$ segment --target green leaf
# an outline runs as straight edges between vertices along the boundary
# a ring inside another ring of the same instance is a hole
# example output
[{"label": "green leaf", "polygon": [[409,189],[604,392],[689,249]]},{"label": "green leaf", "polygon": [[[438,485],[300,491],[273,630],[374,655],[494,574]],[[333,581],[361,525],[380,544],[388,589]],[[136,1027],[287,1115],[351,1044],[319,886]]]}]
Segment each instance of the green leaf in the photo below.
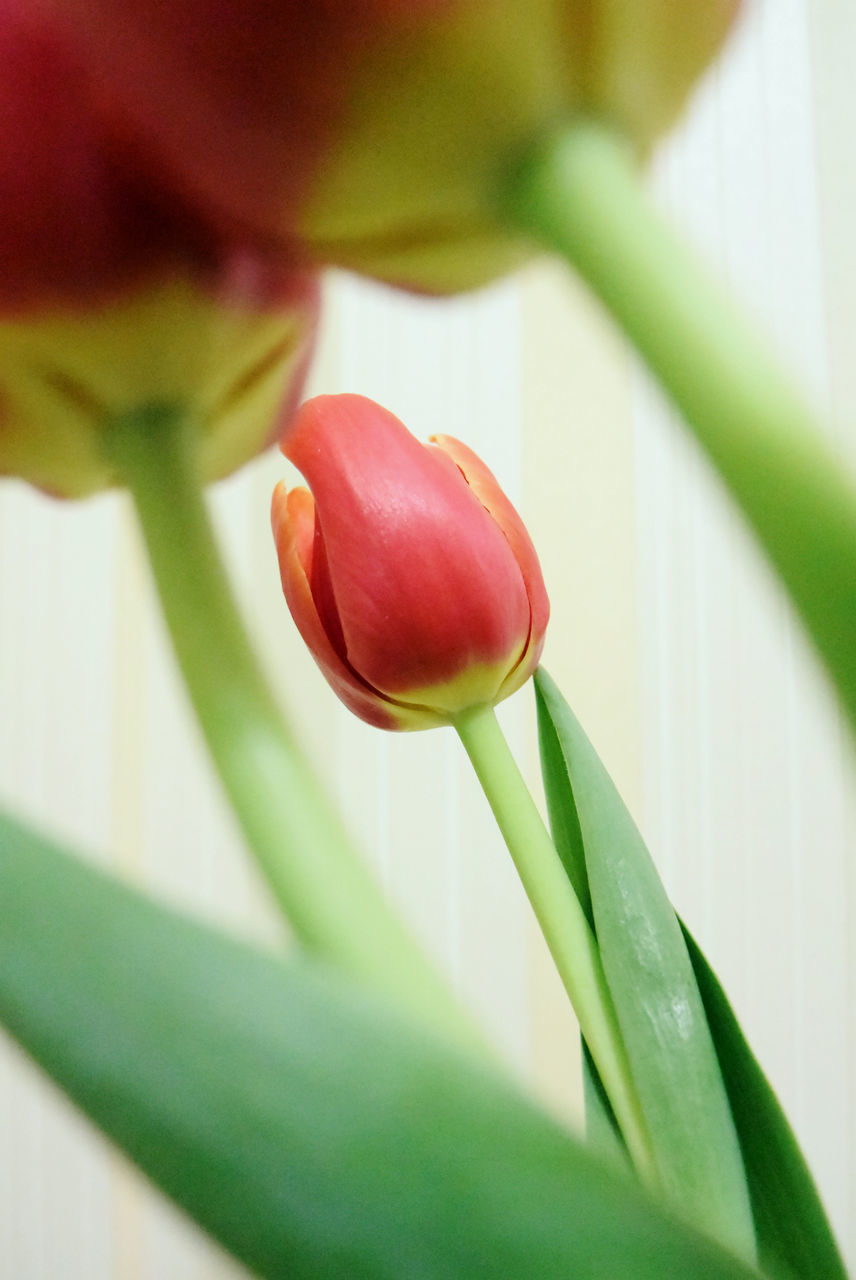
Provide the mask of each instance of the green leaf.
[{"label": "green leaf", "polygon": [[[814,1183],[786,1117],[742,1033],[721,986],[686,927],[681,925],[688,953],[700,993],[737,1132],[747,1178],[761,1266],[779,1275],[783,1270],[801,1280],[846,1280],[846,1273]],[[559,739],[551,715],[565,723],[560,694],[544,672],[536,676],[540,732],[542,719],[550,732],[541,734],[543,749],[554,751]],[[556,758],[551,761],[551,812],[565,803]],[[579,779],[570,777],[566,761],[564,790],[580,789]],[[596,1130],[602,1133],[602,1108],[593,1095]],[[618,794],[612,789],[609,804],[624,806]],[[574,720],[573,738],[579,743],[582,731]],[[650,857],[644,850],[644,862],[647,866]],[[589,743],[582,750],[594,752]],[[634,838],[633,847],[638,853],[639,845]],[[573,812],[581,801],[578,793]]]},{"label": "green leaf", "polygon": [[536,675],[536,692],[541,763],[550,830],[558,855],[591,928],[595,928],[585,851],[573,790],[569,785],[567,765],[558,732],[547,710],[538,682],[544,673]]},{"label": "green leaf", "polygon": [[629,1180],[612,1173],[524,1100],[494,1070],[435,1040],[332,971],[306,961],[284,962],[174,914],[55,849],[11,821],[0,819],[0,1016],[10,1031],[82,1108],[167,1192],[240,1259],[262,1276],[354,1280],[397,1276],[424,1279],[580,1276],[592,1280],[744,1280],[756,1273],[670,1217]]},{"label": "green leaf", "polygon": [[845,1268],[810,1172],[785,1115],[758,1062],[747,1043],[722,987],[685,925],[683,931],[708,1018],[741,1143],[746,1168],[762,1266],[771,1270],[784,1264],[794,1276],[810,1280],[847,1280]]},{"label": "green leaf", "polygon": [[666,1195],[693,1222],[747,1254],[754,1252],[752,1217],[740,1148],[707,1020],[680,927],[641,836],[596,753],[550,677],[539,670],[536,685],[542,750],[546,758],[545,785],[551,792],[551,813],[574,807],[581,834],[598,946]]},{"label": "green leaf", "polygon": [[[582,837],[572,789],[568,784],[567,768],[556,728],[548,714],[541,713],[541,700],[539,695],[539,738],[541,745],[541,760],[550,829],[561,862],[592,930],[595,926]],[[584,1038],[581,1037],[581,1058],[587,1141],[599,1154],[622,1161],[628,1160],[626,1147],[603,1085]]]}]

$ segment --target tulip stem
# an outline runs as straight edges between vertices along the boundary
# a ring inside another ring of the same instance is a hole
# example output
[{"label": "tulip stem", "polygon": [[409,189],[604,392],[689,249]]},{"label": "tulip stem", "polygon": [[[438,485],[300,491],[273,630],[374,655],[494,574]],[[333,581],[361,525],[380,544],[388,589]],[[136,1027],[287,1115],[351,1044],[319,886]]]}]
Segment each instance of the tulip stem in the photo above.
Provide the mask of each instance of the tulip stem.
[{"label": "tulip stem", "polygon": [[484,706],[460,714],[453,722],[494,814],[580,1024],[581,1031],[594,1060],[634,1164],[641,1175],[653,1183],[656,1178],[652,1149],[597,943],[545,825],[515,761],[492,707]]},{"label": "tulip stem", "polygon": [[306,762],[273,699],[251,647],[224,571],[207,511],[197,466],[196,435],[182,412],[156,404],[115,421],[106,433],[105,448],[133,497],[159,595],[184,680],[217,769],[248,844],[297,937],[309,949],[382,990],[445,1034],[470,1045],[478,1043],[476,1031],[384,898]]},{"label": "tulip stem", "polygon": [[581,120],[569,123],[530,156],[505,192],[504,215],[545,247],[559,252],[579,271],[625,331],[664,386],[740,506],[785,584],[825,663],[852,723],[856,725],[856,480],[823,437],[797,389],[730,300],[649,202],[629,148],[607,126]]}]

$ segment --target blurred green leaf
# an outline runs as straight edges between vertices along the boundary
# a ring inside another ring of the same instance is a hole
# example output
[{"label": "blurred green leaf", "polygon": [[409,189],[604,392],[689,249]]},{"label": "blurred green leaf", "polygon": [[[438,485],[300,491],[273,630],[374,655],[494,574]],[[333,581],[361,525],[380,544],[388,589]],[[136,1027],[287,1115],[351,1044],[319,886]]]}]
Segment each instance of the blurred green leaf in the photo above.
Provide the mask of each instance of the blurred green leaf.
[{"label": "blurred green leaf", "polygon": [[434,1040],[337,975],[307,961],[281,961],[173,913],[68,856],[9,820],[0,820],[0,1016],[13,1035],[73,1098],[155,1181],[240,1259],[263,1276],[319,1279],[532,1277],[599,1280],[745,1280],[756,1273],[669,1217],[627,1178],[617,1177],[524,1100],[498,1074]]},{"label": "blurred green leaf", "polygon": [[[788,1122],[742,1032],[720,984],[686,927],[680,924],[713,1041],[741,1149],[748,1185],[761,1265],[775,1275],[790,1274],[804,1280],[846,1280],[846,1273],[812,1178]],[[595,753],[549,677],[539,671],[536,682],[542,750],[552,754],[545,776],[551,825],[555,811],[565,808],[565,818],[556,828],[557,840],[577,840],[586,855],[578,819],[575,833],[567,815],[583,807],[579,789],[592,772]],[[586,1106],[597,1144],[609,1144],[609,1115],[602,1103],[602,1087],[592,1064],[588,1064],[591,1078],[586,1085]],[[626,848],[625,889],[632,881],[633,857],[638,857],[645,884],[650,876],[650,857],[634,827],[632,840]],[[613,785],[599,788],[600,801],[611,807],[625,807]],[[570,766],[581,756],[589,756],[589,772],[578,778]],[[565,780],[555,752],[561,749]],[[628,814],[618,831],[633,825]],[[562,748],[567,741],[574,747],[566,756]],[[565,725],[564,736],[560,737],[555,722]]]}]

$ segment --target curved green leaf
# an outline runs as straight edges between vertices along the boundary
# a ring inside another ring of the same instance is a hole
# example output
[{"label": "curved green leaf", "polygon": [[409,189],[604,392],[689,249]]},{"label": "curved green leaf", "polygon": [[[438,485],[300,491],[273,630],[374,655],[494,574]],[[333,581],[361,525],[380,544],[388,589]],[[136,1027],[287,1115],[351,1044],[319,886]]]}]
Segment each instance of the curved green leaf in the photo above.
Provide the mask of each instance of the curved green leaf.
[{"label": "curved green leaf", "polygon": [[[846,1273],[815,1186],[784,1113],[745,1040],[721,986],[686,928],[679,923],[710,1031],[742,1153],[761,1263],[774,1274],[786,1273],[807,1280],[846,1280]],[[551,679],[541,670],[536,676],[539,729],[550,820],[564,862],[574,861],[577,876],[582,856],[589,875],[595,865],[616,855],[621,879],[592,876],[599,945],[627,947],[626,961],[632,977],[634,934],[643,938],[662,926],[666,899],[662,886],[654,890],[651,859],[624,805],[583,732]],[[598,888],[622,894],[628,913],[639,918],[628,936],[616,928],[614,915],[606,915],[609,935],[602,935],[604,915],[597,916]],[[596,1143],[610,1147],[609,1114],[604,1107],[591,1063],[586,1102]],[[645,950],[635,978],[642,989],[649,980],[649,951]],[[584,841],[581,820],[585,814],[594,837]],[[589,804],[601,812],[588,814]]]},{"label": "curved green leaf", "polygon": [[[536,679],[536,697],[539,709],[538,722],[541,764],[551,834],[561,862],[591,928],[595,929],[584,847],[572,788],[569,784],[568,769],[555,726],[539,694]],[[624,1162],[628,1159],[627,1150],[601,1080],[584,1039],[581,1036],[581,1058],[587,1144],[600,1154]]]},{"label": "curved green leaf", "polygon": [[548,756],[547,783],[553,793],[551,813],[574,806],[584,854],[598,945],[660,1173],[668,1197],[697,1224],[749,1254],[754,1251],[752,1217],[740,1149],[702,1002],[677,920],[641,836],[596,753],[554,683],[544,671],[535,674],[543,753]]},{"label": "curved green leaf", "polygon": [[283,962],[170,912],[55,849],[8,820],[0,820],[0,1018],[21,1043],[87,1113],[167,1192],[240,1259],[264,1277],[358,1280],[404,1276],[428,1280],[524,1277],[606,1280],[746,1280],[756,1273],[668,1216],[627,1178],[617,1177],[524,1100],[504,1080],[380,1005],[374,996],[309,961]]},{"label": "curved green leaf", "polygon": [[724,991],[686,926],[681,924],[710,1025],[741,1144],[749,1184],[761,1265],[772,1270],[785,1264],[793,1275],[808,1280],[847,1280],[845,1268],[811,1174],[786,1117],[759,1064],[746,1041]]},{"label": "curved green leaf", "polygon": [[590,891],[586,855],[573,789],[569,782],[568,767],[560,738],[541,687],[547,673],[537,671],[535,681],[541,766],[551,835],[561,862],[591,928],[596,930]]}]

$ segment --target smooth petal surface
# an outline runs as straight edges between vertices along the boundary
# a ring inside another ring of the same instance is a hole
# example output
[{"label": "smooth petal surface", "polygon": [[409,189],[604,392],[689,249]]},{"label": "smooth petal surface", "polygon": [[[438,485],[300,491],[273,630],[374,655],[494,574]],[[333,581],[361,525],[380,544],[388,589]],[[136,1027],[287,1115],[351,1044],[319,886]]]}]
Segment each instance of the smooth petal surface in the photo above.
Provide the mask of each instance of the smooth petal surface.
[{"label": "smooth petal surface", "polygon": [[362,682],[335,650],[321,621],[310,587],[315,529],[314,499],[305,488],[288,489],[282,482],[275,487],[272,503],[271,519],[283,590],[289,609],[301,635],[316,662],[336,694],[355,715],[379,728],[392,729],[399,727],[397,719],[381,697]]},{"label": "smooth petal surface", "polygon": [[520,569],[530,606],[530,632],[526,649],[517,668],[509,674],[503,686],[503,695],[509,694],[522,685],[536,669],[542,652],[549,615],[549,601],[536,551],[523,521],[485,464],[468,446],[451,436],[437,435],[431,437],[432,442],[452,459],[465,477],[470,488],[503,532]]},{"label": "smooth petal surface", "polygon": [[304,474],[315,496],[317,523],[323,535],[335,603],[348,662],[371,686],[399,700],[424,703],[431,689],[431,705],[453,712],[463,706],[495,700],[505,675],[520,661],[530,630],[530,608],[519,566],[503,533],[468,486],[458,467],[439,448],[421,445],[392,414],[360,396],[318,397],[302,407],[283,443],[283,452]]}]

